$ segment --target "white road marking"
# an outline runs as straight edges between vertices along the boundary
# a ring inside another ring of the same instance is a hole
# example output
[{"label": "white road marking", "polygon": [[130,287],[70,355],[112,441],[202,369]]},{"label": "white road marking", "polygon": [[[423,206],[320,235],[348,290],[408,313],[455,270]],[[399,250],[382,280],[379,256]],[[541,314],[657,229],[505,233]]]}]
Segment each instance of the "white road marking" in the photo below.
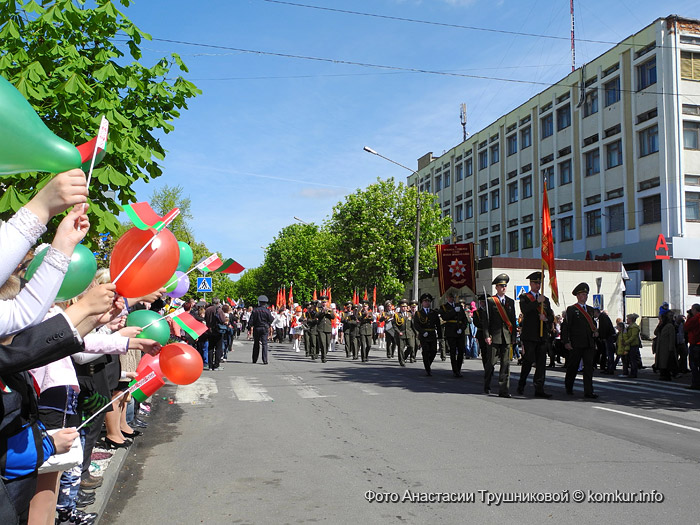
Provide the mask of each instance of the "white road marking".
[{"label": "white road marking", "polygon": [[379,393],[366,386],[362,385],[357,385],[364,394],[373,396],[380,395]]},{"label": "white road marking", "polygon": [[316,386],[303,384],[303,378],[293,375],[281,375],[280,377],[294,387],[299,396],[305,399],[331,397],[335,397],[335,395],[322,395]]},{"label": "white road marking", "polygon": [[180,404],[197,404],[198,402],[210,399],[212,395],[218,393],[218,389],[215,380],[209,377],[200,377],[196,382],[189,385],[179,385],[176,390],[175,395],[175,403]]},{"label": "white road marking", "polygon": [[658,419],[626,412],[609,408],[604,407],[594,406],[592,408],[611,412],[632,417],[650,421],[659,423],[696,432],[700,432],[700,428],[691,427]]},{"label": "white road marking", "polygon": [[255,402],[270,401],[274,401],[268,394],[266,389],[261,386],[257,378],[249,377],[231,377],[230,380],[231,388],[233,392],[233,397],[241,401],[251,401]]},{"label": "white road marking", "polygon": [[[677,396],[690,396],[691,394],[687,392],[679,390],[670,391],[665,389],[665,385],[658,385],[657,387],[649,386],[637,386],[638,383],[629,383],[622,381],[611,382],[611,380],[606,378],[600,378],[594,377],[594,389],[609,390],[638,394],[661,393]],[[545,384],[559,384],[564,385],[565,381],[564,377],[548,375],[545,380]],[[515,377],[519,378],[520,373],[512,373],[510,377]],[[580,383],[580,376],[576,375],[578,380],[574,383]]]}]

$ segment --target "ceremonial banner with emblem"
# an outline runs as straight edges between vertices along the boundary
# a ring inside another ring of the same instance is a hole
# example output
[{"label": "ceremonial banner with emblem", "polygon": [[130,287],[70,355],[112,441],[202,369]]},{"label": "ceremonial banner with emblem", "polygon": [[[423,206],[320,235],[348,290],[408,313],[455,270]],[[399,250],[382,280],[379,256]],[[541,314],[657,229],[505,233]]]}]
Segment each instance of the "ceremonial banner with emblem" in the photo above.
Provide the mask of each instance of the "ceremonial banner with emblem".
[{"label": "ceremonial banner with emblem", "polygon": [[460,288],[467,286],[474,292],[475,288],[474,243],[467,243],[465,244],[445,244],[436,246],[437,252],[440,291],[440,295],[444,295],[447,290],[451,287]]}]

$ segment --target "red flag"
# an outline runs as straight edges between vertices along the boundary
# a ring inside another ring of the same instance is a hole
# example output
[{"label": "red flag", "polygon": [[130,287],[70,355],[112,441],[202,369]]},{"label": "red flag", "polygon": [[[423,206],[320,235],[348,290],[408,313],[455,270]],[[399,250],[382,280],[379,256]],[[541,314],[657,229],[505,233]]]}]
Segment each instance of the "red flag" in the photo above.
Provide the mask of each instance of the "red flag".
[{"label": "red flag", "polygon": [[359,304],[359,299],[356,290],[353,290],[353,304],[355,305]]},{"label": "red flag", "polygon": [[373,308],[376,307],[376,301],[377,291],[376,286],[375,284],[373,291]]},{"label": "red flag", "polygon": [[215,271],[219,273],[236,274],[241,273],[245,268],[237,262],[231,258],[229,258],[224,261],[223,260],[221,264]]},{"label": "red flag", "polygon": [[314,288],[313,296],[313,300],[316,301],[318,299],[317,292],[316,288]]},{"label": "red flag", "polygon": [[173,321],[177,324],[195,340],[205,332],[208,330],[207,325],[196,320],[192,315],[187,312],[184,312],[174,317],[173,316]]},{"label": "red flag", "polygon": [[554,244],[549,204],[546,183],[545,179],[542,209],[542,233],[541,250],[542,266],[544,270],[545,266],[549,272],[549,278],[552,300],[559,306],[558,287],[556,273],[554,251]]},{"label": "red flag", "polygon": [[332,302],[332,296],[331,287],[329,287],[327,291],[328,291],[328,303],[331,304]]},{"label": "red flag", "polygon": [[367,289],[365,288],[363,297],[363,301],[368,301],[368,296]]},{"label": "red flag", "polygon": [[293,283],[290,283],[290,289],[289,293],[288,302],[290,306],[294,304],[293,295]]},{"label": "red flag", "polygon": [[280,306],[285,306],[286,304],[286,285],[283,286],[283,287],[281,299],[280,304]]}]

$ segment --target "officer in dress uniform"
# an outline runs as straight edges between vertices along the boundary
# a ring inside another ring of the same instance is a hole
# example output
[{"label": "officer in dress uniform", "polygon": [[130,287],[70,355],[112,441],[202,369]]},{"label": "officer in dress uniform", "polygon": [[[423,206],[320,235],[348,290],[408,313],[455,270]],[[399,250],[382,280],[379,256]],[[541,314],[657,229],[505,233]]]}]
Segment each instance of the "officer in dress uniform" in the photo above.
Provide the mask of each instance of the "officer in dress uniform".
[{"label": "officer in dress uniform", "polygon": [[431,376],[431,366],[437,353],[438,340],[442,339],[442,329],[438,312],[430,307],[433,299],[430,294],[425,293],[420,297],[421,307],[417,311],[413,319],[415,329],[421,342],[423,361],[426,375]]},{"label": "officer in dress uniform", "polygon": [[535,397],[550,398],[551,394],[545,392],[544,387],[548,345],[550,333],[554,318],[554,314],[551,308],[549,299],[540,293],[542,277],[542,272],[537,271],[527,277],[530,282],[530,292],[520,295],[520,310],[523,316],[521,324],[521,340],[523,344],[523,351],[522,366],[517,391],[519,395],[523,395],[529,373],[534,363],[536,368],[533,381],[535,388]]},{"label": "officer in dress uniform", "polygon": [[411,330],[409,333],[409,337],[412,343],[412,350],[410,362],[415,363],[417,354],[420,344],[416,330],[415,325],[414,319],[420,302],[416,299],[412,299],[409,304],[409,312],[411,319]]},{"label": "officer in dress uniform", "polygon": [[489,394],[491,380],[497,359],[499,362],[499,397],[510,398],[509,387],[509,372],[512,349],[512,345],[515,340],[516,319],[515,315],[514,300],[505,295],[509,277],[506,273],[497,276],[492,283],[496,288],[496,295],[487,298],[488,320],[484,330],[484,338],[489,350],[485,362],[484,392]]},{"label": "officer in dress uniform", "polygon": [[466,343],[466,331],[469,325],[469,321],[464,310],[463,306],[455,302],[455,296],[453,292],[448,292],[445,303],[439,308],[439,314],[443,322],[443,335],[450,352],[450,357],[453,374],[456,377],[462,377],[461,371]]},{"label": "officer in dress uniform", "polygon": [[330,344],[332,329],[332,320],[336,318],[336,314],[328,306],[328,296],[321,296],[319,299],[320,305],[316,314],[317,322],[317,348],[320,349],[321,356],[321,360],[324,364],[326,361],[326,357]]},{"label": "officer in dress uniform", "polygon": [[253,334],[253,339],[252,362],[257,363],[261,346],[262,348],[262,363],[268,365],[268,338],[270,326],[273,320],[272,314],[267,307],[268,299],[265,295],[258,296],[258,307],[254,308],[251,314],[248,325]]},{"label": "officer in dress uniform", "polygon": [[393,322],[395,312],[391,301],[385,301],[384,306],[384,313],[379,317],[379,321],[384,323],[384,329],[386,349],[387,358],[392,359],[394,355],[397,345],[395,329]]},{"label": "officer in dress uniform", "polygon": [[357,316],[357,312],[353,310],[352,300],[345,303],[345,308],[342,314],[341,319],[343,326],[344,337],[346,353],[346,357],[352,357],[355,361],[358,355],[357,348],[357,341],[359,321]]},{"label": "officer in dress uniform", "polygon": [[367,362],[372,340],[372,330],[373,316],[369,309],[369,301],[362,301],[362,309],[359,316],[359,344],[362,362]]},{"label": "officer in dress uniform", "polygon": [[593,370],[593,364],[596,352],[595,339],[598,335],[597,327],[594,320],[594,309],[586,304],[589,292],[589,285],[584,282],[575,287],[572,293],[577,297],[577,303],[567,308],[566,313],[566,322],[562,328],[562,342],[569,353],[566,360],[565,388],[568,395],[573,395],[573,386],[581,359],[583,359],[583,370],[584,398],[595,399],[599,396],[593,392],[592,376]]},{"label": "officer in dress uniform", "polygon": [[311,357],[312,359],[316,359],[317,353],[317,330],[316,307],[314,302],[307,303],[307,307],[303,317],[304,330],[303,334],[306,354],[307,357]]},{"label": "officer in dress uniform", "polygon": [[410,362],[414,349],[415,336],[413,330],[411,316],[409,312],[408,302],[403,298],[398,305],[399,307],[393,316],[394,334],[397,343],[398,357],[400,366],[405,366],[406,359]]}]

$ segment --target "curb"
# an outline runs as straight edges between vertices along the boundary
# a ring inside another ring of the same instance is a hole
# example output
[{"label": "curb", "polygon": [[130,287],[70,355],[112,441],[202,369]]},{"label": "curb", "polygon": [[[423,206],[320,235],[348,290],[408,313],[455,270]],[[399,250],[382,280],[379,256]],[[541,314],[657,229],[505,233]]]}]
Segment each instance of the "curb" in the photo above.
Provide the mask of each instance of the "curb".
[{"label": "curb", "polygon": [[95,492],[95,502],[81,510],[92,513],[93,512],[98,514],[94,525],[99,523],[116,484],[119,475],[129,452],[133,445],[128,448],[115,449],[114,453],[103,475],[103,484]]}]

